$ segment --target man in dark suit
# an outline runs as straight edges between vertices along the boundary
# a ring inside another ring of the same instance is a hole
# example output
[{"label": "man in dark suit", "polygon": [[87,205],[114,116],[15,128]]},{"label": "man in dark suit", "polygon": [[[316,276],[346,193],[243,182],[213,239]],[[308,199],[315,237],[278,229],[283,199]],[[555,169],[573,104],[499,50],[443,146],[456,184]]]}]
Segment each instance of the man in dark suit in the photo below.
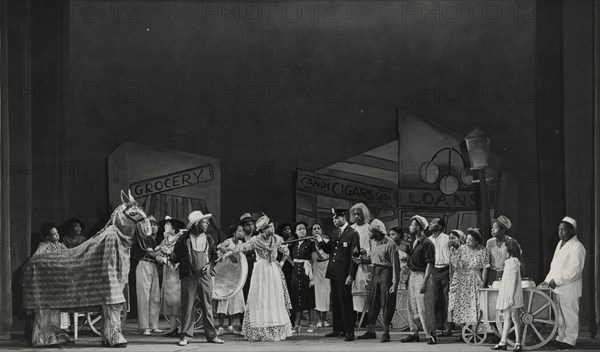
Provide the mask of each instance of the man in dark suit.
[{"label": "man in dark suit", "polygon": [[324,242],[320,236],[317,237],[317,244],[325,253],[329,254],[329,263],[327,268],[325,277],[331,280],[331,284],[333,323],[333,331],[325,336],[330,337],[345,336],[345,341],[353,341],[355,337],[354,335],[355,317],[353,306],[351,287],[356,271],[357,267],[351,257],[360,255],[360,248],[359,235],[348,223],[346,218],[347,214],[347,209],[332,209],[333,217],[333,222],[336,228],[330,236],[330,242]]}]

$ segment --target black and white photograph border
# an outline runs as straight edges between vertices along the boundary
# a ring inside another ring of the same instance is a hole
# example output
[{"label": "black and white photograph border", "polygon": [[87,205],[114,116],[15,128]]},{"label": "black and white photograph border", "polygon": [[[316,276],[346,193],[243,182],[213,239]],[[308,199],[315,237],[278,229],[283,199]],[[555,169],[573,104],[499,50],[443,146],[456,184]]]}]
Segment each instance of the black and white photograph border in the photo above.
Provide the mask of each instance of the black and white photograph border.
[{"label": "black and white photograph border", "polygon": [[270,0],[0,0],[0,349],[10,351],[64,350],[93,351],[114,347],[143,352],[207,349],[218,351],[361,351],[600,350],[600,0]]}]

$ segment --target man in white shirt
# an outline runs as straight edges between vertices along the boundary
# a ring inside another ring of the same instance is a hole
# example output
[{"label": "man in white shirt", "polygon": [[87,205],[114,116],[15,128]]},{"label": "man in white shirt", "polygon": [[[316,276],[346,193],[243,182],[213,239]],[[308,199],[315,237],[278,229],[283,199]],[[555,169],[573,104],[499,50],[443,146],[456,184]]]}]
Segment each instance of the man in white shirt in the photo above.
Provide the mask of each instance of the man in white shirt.
[{"label": "man in white shirt", "polygon": [[555,342],[562,348],[571,348],[575,346],[578,335],[579,321],[579,299],[582,293],[582,274],[584,266],[586,251],[582,244],[575,233],[577,226],[575,219],[567,216],[560,223],[558,229],[558,234],[561,241],[557,246],[551,263],[550,270],[543,283],[539,287],[550,287],[554,292],[554,299],[556,302],[559,310],[558,325],[558,334]]},{"label": "man in white shirt", "polygon": [[449,236],[443,232],[445,225],[444,219],[436,217],[431,220],[429,225],[429,229],[432,234],[429,238],[435,247],[435,264],[433,268],[431,277],[433,292],[434,309],[436,320],[436,326],[438,330],[445,330],[444,336],[450,336],[452,332],[450,324],[447,322],[448,306],[448,298],[450,275],[449,277],[450,251],[448,244],[449,242]]}]

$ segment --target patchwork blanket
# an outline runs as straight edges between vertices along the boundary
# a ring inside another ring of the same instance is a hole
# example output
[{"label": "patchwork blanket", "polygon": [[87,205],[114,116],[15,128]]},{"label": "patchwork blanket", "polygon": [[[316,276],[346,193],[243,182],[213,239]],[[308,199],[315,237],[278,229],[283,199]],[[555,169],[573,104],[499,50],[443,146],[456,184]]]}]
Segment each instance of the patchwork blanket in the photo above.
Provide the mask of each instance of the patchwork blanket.
[{"label": "patchwork blanket", "polygon": [[91,238],[79,246],[71,249],[35,255],[31,257],[25,267],[23,276],[24,304],[24,309],[60,308],[65,309],[125,303],[125,298],[123,294],[124,285],[127,284],[130,262],[130,239],[125,237],[114,225],[110,225],[101,233]]}]

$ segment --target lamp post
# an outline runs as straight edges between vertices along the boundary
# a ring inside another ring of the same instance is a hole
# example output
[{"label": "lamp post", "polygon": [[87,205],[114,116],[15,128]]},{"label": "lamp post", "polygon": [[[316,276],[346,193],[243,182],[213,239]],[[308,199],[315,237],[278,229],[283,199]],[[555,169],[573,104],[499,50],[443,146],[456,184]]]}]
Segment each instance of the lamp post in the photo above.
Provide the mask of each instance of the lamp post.
[{"label": "lamp post", "polygon": [[471,166],[470,169],[476,172],[480,183],[481,203],[482,220],[481,227],[481,231],[485,241],[488,237],[490,226],[489,198],[486,181],[485,169],[488,165],[490,139],[488,135],[478,128],[474,128],[464,139],[466,144]]}]

